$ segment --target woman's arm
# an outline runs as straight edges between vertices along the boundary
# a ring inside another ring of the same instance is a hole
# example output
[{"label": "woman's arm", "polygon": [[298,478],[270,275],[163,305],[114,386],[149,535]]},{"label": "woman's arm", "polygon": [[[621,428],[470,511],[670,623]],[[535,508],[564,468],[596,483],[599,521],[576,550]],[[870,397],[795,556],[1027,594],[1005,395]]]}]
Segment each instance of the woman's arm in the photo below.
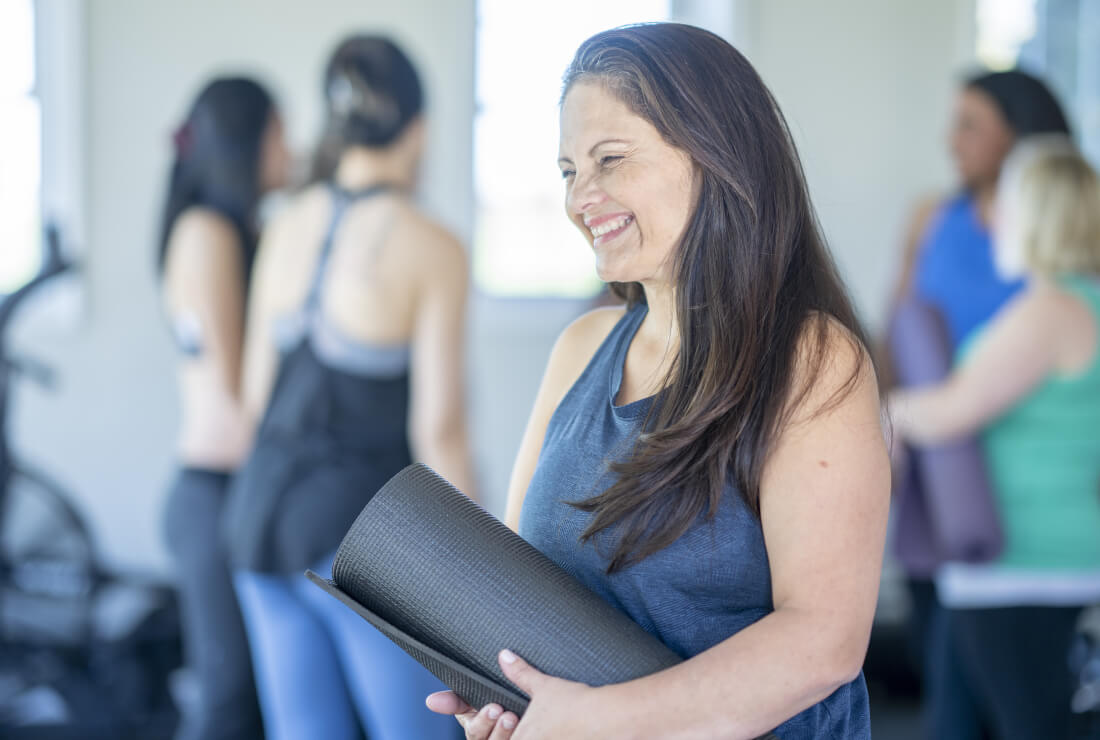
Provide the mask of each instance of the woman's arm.
[{"label": "woman's arm", "polygon": [[277,261],[277,222],[264,233],[257,250],[250,287],[244,345],[244,356],[241,377],[243,403],[250,430],[253,434],[265,411],[278,368],[279,356],[272,332],[272,325],[278,304],[275,293],[279,289],[273,274]]},{"label": "woman's arm", "polygon": [[934,444],[974,433],[1017,403],[1055,369],[1058,361],[1060,313],[1057,296],[1048,290],[1032,289],[1007,304],[991,322],[985,335],[980,337],[969,358],[943,382],[934,386],[893,392],[890,397],[890,412],[895,432],[917,444]]},{"label": "woman's arm", "polygon": [[173,231],[166,268],[166,283],[170,313],[189,313],[195,316],[201,328],[202,353],[197,361],[210,364],[221,390],[237,401],[240,387],[239,379],[244,319],[244,278],[239,239],[235,231],[223,217],[205,209],[193,208],[181,216]]},{"label": "woman's arm", "polygon": [[[520,514],[529,484],[535,470],[549,421],[561,401],[583,371],[600,345],[624,312],[622,306],[592,310],[573,322],[560,335],[551,352],[516,458],[509,484],[505,523],[514,531],[518,530]],[[451,691],[432,694],[427,701],[428,707],[435,712],[454,715],[466,731],[467,737],[494,740],[508,737],[516,723],[516,716],[495,705],[486,705],[477,713]]]},{"label": "woman's arm", "polygon": [[[905,233],[899,271],[890,295],[886,315],[892,315],[897,305],[912,289],[921,244],[940,203],[939,199],[930,197],[919,201],[913,211]],[[880,382],[885,388],[892,387],[896,381],[890,355],[887,346],[887,337],[880,335],[876,340],[873,350],[880,374]]]},{"label": "woman's arm", "polygon": [[469,279],[466,254],[462,246],[443,230],[433,227],[420,242],[430,241],[431,269],[420,270],[421,281],[413,327],[410,423],[410,437],[415,458],[430,466],[470,497],[476,498],[476,486],[469,446],[465,402],[466,390],[465,358],[466,312]]},{"label": "woman's arm", "polygon": [[921,244],[941,202],[938,197],[928,197],[919,201],[913,209],[905,234],[900,269],[891,296],[891,307],[897,304],[910,290],[912,285]]}]

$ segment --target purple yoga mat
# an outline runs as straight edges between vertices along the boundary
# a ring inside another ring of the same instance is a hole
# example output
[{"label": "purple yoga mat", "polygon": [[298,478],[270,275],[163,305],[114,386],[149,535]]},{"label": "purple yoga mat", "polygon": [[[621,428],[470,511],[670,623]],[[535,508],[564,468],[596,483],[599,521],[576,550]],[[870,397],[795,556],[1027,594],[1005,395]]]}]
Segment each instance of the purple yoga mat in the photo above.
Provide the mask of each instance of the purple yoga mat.
[{"label": "purple yoga mat", "polygon": [[[911,448],[910,465],[895,491],[895,512],[894,551],[909,573],[918,576],[930,575],[940,563],[947,561],[984,562],[994,559],[1003,549],[1003,535],[982,451],[976,438],[971,437],[943,444]],[[900,302],[892,317],[889,328],[889,347],[898,380],[906,387],[934,384],[945,378],[951,370],[950,340],[944,321],[936,309],[914,296]]]}]

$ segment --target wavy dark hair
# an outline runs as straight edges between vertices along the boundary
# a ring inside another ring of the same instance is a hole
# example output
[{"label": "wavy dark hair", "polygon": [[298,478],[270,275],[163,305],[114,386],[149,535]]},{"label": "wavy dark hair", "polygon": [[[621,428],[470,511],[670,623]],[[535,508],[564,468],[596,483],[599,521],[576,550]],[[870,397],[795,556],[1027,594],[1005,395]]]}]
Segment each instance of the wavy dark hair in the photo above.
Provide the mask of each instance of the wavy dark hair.
[{"label": "wavy dark hair", "polygon": [[162,219],[157,257],[158,272],[163,272],[169,237],[177,219],[188,207],[205,206],[218,212],[231,222],[239,235],[247,269],[254,251],[257,238],[256,209],[261,196],[260,163],[263,136],[275,110],[273,98],[263,86],[254,80],[240,77],[214,79],[203,88],[193,103],[184,122],[173,135],[175,152]]},{"label": "wavy dark hair", "polygon": [[1021,138],[1033,135],[1054,133],[1072,136],[1072,132],[1062,107],[1049,87],[1039,78],[1021,69],[1015,69],[999,72],[985,72],[967,78],[963,84],[964,88],[975,89],[985,93],[992,99],[1016,137]]},{"label": "wavy dark hair", "polygon": [[[673,543],[702,515],[710,519],[731,482],[758,517],[762,469],[780,430],[813,384],[827,358],[829,321],[840,322],[862,355],[868,343],[817,223],[795,145],[777,103],[749,62],[718,35],[689,25],[661,23],[622,27],[598,34],[582,43],[564,77],[563,97],[578,83],[597,82],[657,129],[666,142],[690,155],[694,165],[698,197],[675,253],[675,314],[681,347],[631,453],[609,466],[615,481],[606,491],[573,505],[594,515],[581,539],[588,541],[607,529],[615,534],[608,572],[620,570]],[[632,307],[645,300],[641,284],[611,284],[612,290]],[[827,405],[835,404],[852,390],[859,378],[859,367]],[[806,362],[807,381],[794,388],[795,366]],[[802,338],[811,337],[811,352],[799,349]]]},{"label": "wavy dark hair", "polygon": [[325,69],[323,81],[326,117],[322,138],[314,157],[311,181],[321,181],[330,179],[343,152],[354,145],[380,149],[394,142],[423,110],[423,91],[419,77],[410,59],[391,39],[382,36],[358,35],[345,40],[337,46]]}]

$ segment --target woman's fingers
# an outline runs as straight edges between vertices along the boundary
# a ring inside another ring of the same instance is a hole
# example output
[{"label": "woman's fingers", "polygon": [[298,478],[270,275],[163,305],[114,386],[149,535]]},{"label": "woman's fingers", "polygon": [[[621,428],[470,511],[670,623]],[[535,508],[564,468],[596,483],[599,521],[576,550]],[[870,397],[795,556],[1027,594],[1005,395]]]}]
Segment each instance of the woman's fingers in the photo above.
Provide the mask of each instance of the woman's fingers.
[{"label": "woman's fingers", "polygon": [[506,712],[498,704],[490,704],[477,711],[451,691],[444,691],[431,694],[426,699],[426,705],[433,712],[453,715],[464,729],[468,740],[509,740],[518,722],[518,718],[514,713]]},{"label": "woman's fingers", "polygon": [[503,708],[496,704],[488,704],[475,714],[469,715],[469,719],[462,724],[465,729],[467,740],[496,740],[497,736],[492,734],[497,721],[504,713]]},{"label": "woman's fingers", "polygon": [[469,713],[475,713],[475,710],[453,692],[449,691],[441,691],[429,695],[426,699],[426,705],[432,711],[437,713],[455,715]]},{"label": "woman's fingers", "polygon": [[505,712],[499,718],[488,740],[510,740],[518,722],[518,717],[514,714],[510,712]]}]

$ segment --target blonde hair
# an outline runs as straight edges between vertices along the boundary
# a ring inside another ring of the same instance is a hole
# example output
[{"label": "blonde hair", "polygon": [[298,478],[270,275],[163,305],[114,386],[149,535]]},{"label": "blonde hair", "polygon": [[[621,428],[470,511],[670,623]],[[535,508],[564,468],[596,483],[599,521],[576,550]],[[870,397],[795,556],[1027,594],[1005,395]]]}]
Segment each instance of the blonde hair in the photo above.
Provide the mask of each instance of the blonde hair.
[{"label": "blonde hair", "polygon": [[1100,275],[1100,181],[1095,171],[1067,138],[1045,136],[1023,143],[1004,165],[1002,194],[1016,207],[1012,219],[1014,230],[1013,240],[1022,251],[1020,256],[1031,271],[1046,275],[1083,274]]}]

